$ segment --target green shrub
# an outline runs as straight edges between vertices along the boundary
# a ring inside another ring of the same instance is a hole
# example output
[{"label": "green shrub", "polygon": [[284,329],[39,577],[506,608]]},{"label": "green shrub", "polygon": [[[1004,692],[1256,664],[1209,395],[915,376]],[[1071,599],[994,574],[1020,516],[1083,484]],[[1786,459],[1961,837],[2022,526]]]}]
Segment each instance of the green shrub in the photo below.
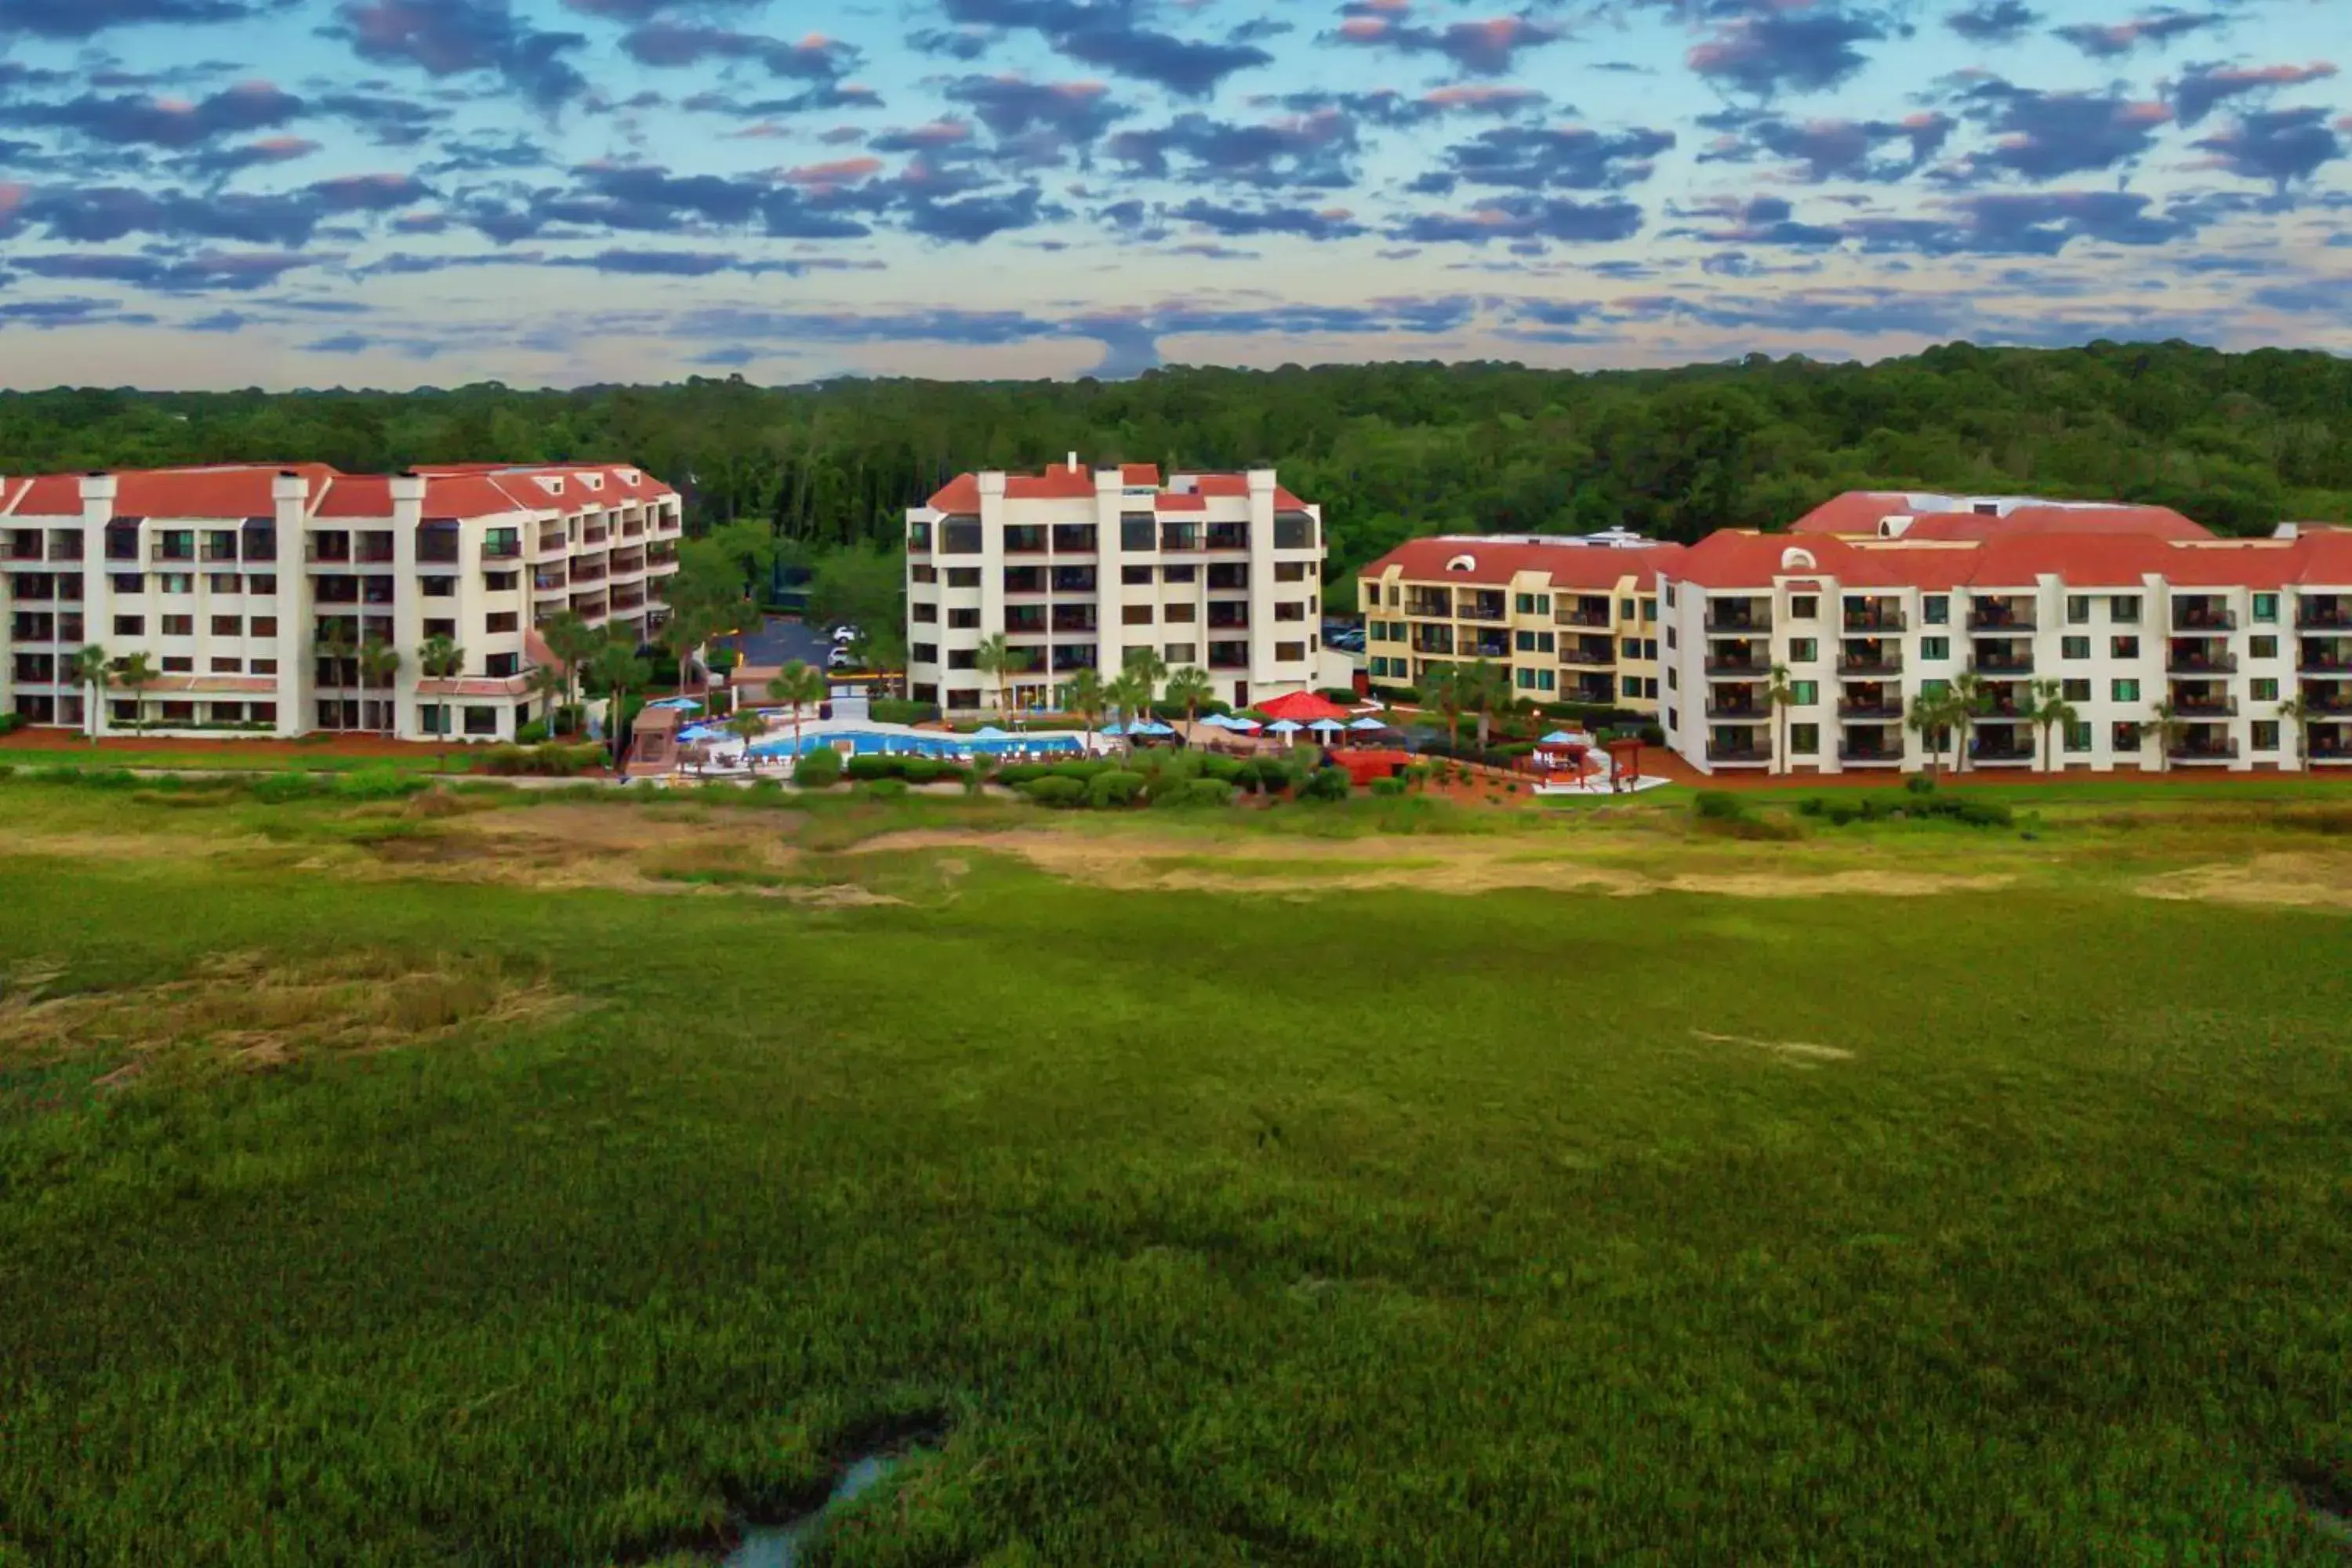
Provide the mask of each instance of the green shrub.
[{"label": "green shrub", "polygon": [[1934,779],[1923,773],[1907,776],[1903,788],[1909,794],[1916,796],[1927,796],[1934,794],[1937,786]]},{"label": "green shrub", "polygon": [[1406,793],[1406,784],[1404,779],[1398,777],[1381,777],[1370,781],[1369,787],[1370,793],[1376,796],[1401,796]]},{"label": "green shrub", "polygon": [[430,780],[391,768],[365,768],[332,776],[321,782],[321,792],[341,798],[356,800],[385,800],[404,798],[420,793],[430,786]]},{"label": "green shrub", "polygon": [[1704,821],[1736,822],[1745,819],[1748,814],[1748,805],[1736,795],[1718,791],[1701,791],[1693,797],[1694,813]]},{"label": "green shrub", "polygon": [[1194,754],[1199,758],[1201,777],[1234,785],[1240,783],[1248,766],[1242,759],[1202,752]]},{"label": "green shrub", "polygon": [[798,758],[794,764],[792,781],[796,787],[806,789],[829,788],[840,781],[843,772],[843,763],[839,753],[827,747],[819,746],[810,750]]},{"label": "green shrub", "polygon": [[877,722],[911,726],[936,721],[941,717],[941,710],[937,704],[919,702],[898,699],[877,698],[869,702],[869,715]]},{"label": "green shrub", "polygon": [[1339,705],[1352,706],[1362,700],[1350,689],[1322,689],[1318,693],[1323,700]]},{"label": "green shrub", "polygon": [[994,781],[1008,787],[1017,788],[1050,774],[1050,764],[1036,763],[1017,763],[1006,764],[997,769],[993,776]]},{"label": "green shrub", "polygon": [[905,798],[908,792],[909,786],[906,779],[885,777],[873,779],[859,785],[860,793],[878,800],[898,800]]},{"label": "green shrub", "polygon": [[0,735],[9,734],[24,727],[27,720],[21,712],[13,712],[0,713]]},{"label": "green shrub", "polygon": [[1351,778],[1345,769],[1334,766],[1317,768],[1299,788],[1299,798],[1318,801],[1341,801],[1347,799],[1351,790]]},{"label": "green shrub", "polygon": [[549,739],[548,726],[544,721],[533,721],[518,728],[516,735],[516,743],[523,745],[533,745],[544,742]]},{"label": "green shrub", "polygon": [[1952,803],[1951,814],[1958,821],[1973,826],[2010,826],[2014,817],[2010,805],[1998,801],[1967,797],[1963,797]]},{"label": "green shrub", "polygon": [[1181,804],[1189,806],[1229,807],[1233,803],[1234,793],[1233,784],[1228,782],[1215,779],[1202,778],[1189,781],[1183,787]]},{"label": "green shrub", "polygon": [[1103,758],[1055,762],[1047,765],[1048,774],[1053,777],[1087,783],[1097,775],[1114,770],[1118,765],[1113,760]]},{"label": "green shrub", "polygon": [[1087,799],[1090,806],[1100,809],[1131,805],[1145,785],[1145,776],[1139,773],[1125,771],[1111,771],[1098,773],[1087,785]]},{"label": "green shrub", "polygon": [[570,743],[551,742],[530,746],[504,745],[491,746],[471,759],[473,770],[495,776],[571,776],[600,765],[604,754],[601,747],[593,743]]},{"label": "green shrub", "polygon": [[1389,686],[1380,689],[1380,694],[1384,700],[1417,706],[1422,702],[1422,696],[1416,688],[1410,686]]},{"label": "green shrub", "polygon": [[1022,793],[1035,804],[1055,808],[1073,808],[1083,805],[1087,795],[1087,784],[1080,779],[1055,775],[1032,780],[1022,787]]}]

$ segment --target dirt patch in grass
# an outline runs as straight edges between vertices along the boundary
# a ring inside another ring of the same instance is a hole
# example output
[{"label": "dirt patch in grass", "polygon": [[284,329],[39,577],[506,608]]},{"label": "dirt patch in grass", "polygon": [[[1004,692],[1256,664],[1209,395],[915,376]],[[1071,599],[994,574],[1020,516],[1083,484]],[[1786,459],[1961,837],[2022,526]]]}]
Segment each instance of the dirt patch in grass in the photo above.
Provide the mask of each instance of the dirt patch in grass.
[{"label": "dirt patch in grass", "polygon": [[1695,1028],[1691,1032],[1695,1038],[1712,1043],[1740,1046],[1756,1049],[1808,1065],[1823,1061],[1853,1060],[1855,1053],[1844,1048],[1805,1042],[1770,1040],[1736,1035],[1716,1033]]},{"label": "dirt patch in grass", "polygon": [[2158,899],[2352,910],[2352,856],[2273,853],[2257,855],[2244,863],[2202,865],[2158,876],[2139,883],[2137,890],[2144,896]]},{"label": "dirt patch in grass", "polygon": [[100,1082],[119,1083],[166,1062],[256,1071],[320,1054],[348,1054],[436,1042],[477,1023],[511,1028],[553,1020],[575,1011],[581,1004],[541,974],[518,973],[491,961],[440,957],[418,963],[364,953],[289,964],[251,953],[215,955],[185,978],[113,991],[56,991],[63,966],[37,961],[18,963],[0,984],[0,1063],[37,1066],[93,1054],[123,1060]]},{"label": "dirt patch in grass", "polygon": [[1341,840],[1191,839],[1146,832],[1103,833],[1042,827],[992,833],[936,829],[887,834],[856,846],[849,853],[989,850],[1013,855],[1052,875],[1116,889],[1281,893],[1398,889],[1462,895],[1512,889],[1632,896],[1660,891],[1698,892],[1747,899],[1845,894],[1913,897],[2004,887],[2013,879],[2006,875],[1962,875],[1878,869],[1824,873],[1794,870],[1654,876],[1643,867],[1527,852],[1504,837],[1370,837]]}]

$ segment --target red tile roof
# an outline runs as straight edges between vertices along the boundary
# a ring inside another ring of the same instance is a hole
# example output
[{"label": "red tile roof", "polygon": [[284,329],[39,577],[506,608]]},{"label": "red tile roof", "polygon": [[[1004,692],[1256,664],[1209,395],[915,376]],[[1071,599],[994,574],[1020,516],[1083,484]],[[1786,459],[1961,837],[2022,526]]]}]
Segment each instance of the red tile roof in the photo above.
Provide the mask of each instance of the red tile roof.
[{"label": "red tile roof", "polygon": [[81,518],[82,507],[78,476],[70,475],[39,476],[17,482],[16,489],[0,504],[0,511],[18,518]]},{"label": "red tile roof", "polygon": [[1885,518],[1911,517],[1902,538],[1925,540],[1972,541],[2029,533],[2125,533],[2182,541],[2211,539],[2210,531],[2171,508],[2119,504],[2073,506],[2028,502],[2014,507],[2005,515],[1981,515],[1969,510],[1916,510],[1918,502],[1950,498],[1899,492],[1849,491],[1833,498],[1792,522],[1790,532],[1874,538]]},{"label": "red tile roof", "polygon": [[1122,485],[1129,488],[1148,488],[1158,489],[1160,485],[1160,471],[1157,464],[1140,463],[1121,464]]},{"label": "red tile roof", "polygon": [[970,472],[959,475],[932,495],[927,504],[932,510],[942,513],[977,513],[980,506],[980,492],[977,476]]},{"label": "red tile roof", "polygon": [[1160,491],[1155,494],[1153,504],[1157,511],[1206,511],[1208,505],[1207,498],[1199,495],[1178,492]]},{"label": "red tile roof", "polygon": [[[115,515],[197,521],[231,521],[275,515],[274,488],[280,473],[295,473],[304,480],[307,515],[357,519],[391,517],[390,479],[379,475],[345,475],[324,464],[275,465],[259,464],[117,471]],[[677,493],[639,469],[634,484],[624,478],[621,466],[572,466],[535,468],[461,464],[418,470],[428,477],[425,515],[467,517],[499,514],[520,510],[562,510],[593,502],[660,498]],[[23,516],[80,516],[80,475],[50,475],[0,489],[0,511]],[[568,487],[562,497],[549,495],[531,480],[540,473],[574,475],[593,472],[605,476],[602,490]]]},{"label": "red tile roof", "polygon": [[[1844,589],[1911,587],[1928,591],[2032,589],[2045,577],[2055,577],[2073,588],[2137,590],[2151,576],[2185,587],[2241,587],[2272,592],[2294,585],[2352,587],[2352,534],[2310,534],[2295,540],[2170,541],[2137,533],[2027,533],[1958,543],[1894,542],[1869,544],[1821,535],[1801,538],[1725,530],[1689,548],[1669,575],[1704,589],[1763,591],[1780,578],[1817,574],[1835,578]],[[1803,550],[1814,564],[1783,566],[1784,552]]]},{"label": "red tile roof", "polygon": [[1843,493],[1805,514],[1790,526],[1792,532],[1845,535],[1875,535],[1884,517],[1906,514],[1911,507],[1910,497],[1901,493],[1854,491]]},{"label": "red tile roof", "polygon": [[[1409,541],[1360,569],[1359,576],[1381,576],[1395,566],[1402,580],[1416,582],[1458,582],[1505,586],[1521,573],[1542,573],[1556,589],[1612,590],[1629,575],[1646,587],[1655,572],[1670,565],[1683,553],[1681,545],[1657,544],[1642,547],[1612,547],[1433,537]],[[1448,563],[1465,557],[1472,563],[1467,570],[1449,570]]]},{"label": "red tile roof", "polygon": [[[1008,474],[1006,479],[1006,498],[1013,500],[1072,500],[1091,498],[1097,491],[1093,472],[1057,463],[1035,475]],[[957,476],[931,495],[927,504],[935,512],[970,514],[980,510],[979,476],[969,472]],[[1193,488],[1186,492],[1160,491],[1157,504],[1166,509],[1170,493],[1181,493],[1201,498],[1245,498],[1248,493],[1246,476],[1239,474],[1192,475]],[[1157,465],[1121,465],[1122,486],[1135,488],[1160,483]],[[1302,510],[1306,504],[1286,489],[1276,487],[1274,504],[1280,510]],[[1181,503],[1171,510],[1194,510],[1194,503]]]}]

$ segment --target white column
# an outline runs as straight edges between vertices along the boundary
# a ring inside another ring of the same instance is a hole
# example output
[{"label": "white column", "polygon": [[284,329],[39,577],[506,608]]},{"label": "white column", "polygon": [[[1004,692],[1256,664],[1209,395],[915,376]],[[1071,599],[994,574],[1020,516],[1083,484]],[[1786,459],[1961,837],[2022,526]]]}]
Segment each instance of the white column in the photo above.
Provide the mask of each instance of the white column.
[{"label": "white column", "polygon": [[314,614],[308,565],[308,485],[299,474],[282,472],[273,479],[272,492],[277,543],[275,610],[278,623],[277,725],[274,732],[280,736],[299,735],[312,728],[315,687],[309,656],[310,623]]},{"label": "white column", "polygon": [[1117,677],[1122,670],[1129,640],[1124,620],[1125,596],[1124,570],[1128,562],[1123,535],[1123,475],[1118,468],[1095,471],[1094,513],[1097,542],[1097,666],[1106,681]]},{"label": "white column", "polygon": [[[116,646],[112,631],[114,605],[110,564],[105,558],[105,526],[112,518],[118,482],[111,474],[89,474],[80,480],[85,544],[85,642],[99,644],[116,658],[135,650]],[[92,718],[93,734],[108,733],[108,697],[99,695]],[[143,559],[128,563],[128,570],[144,572]],[[143,527],[136,549],[142,558],[145,552]]]},{"label": "white column", "polygon": [[[403,657],[390,698],[394,704],[393,730],[397,738],[414,740],[424,736],[417,712],[416,684],[422,674],[418,660],[426,603],[422,595],[421,568],[416,552],[426,480],[419,476],[401,475],[389,480],[394,554],[394,644]],[[482,627],[479,600],[482,564],[478,558],[479,532],[469,541],[462,525],[459,533],[459,560],[445,569],[457,578],[457,595],[447,602],[462,639],[468,630]]]}]

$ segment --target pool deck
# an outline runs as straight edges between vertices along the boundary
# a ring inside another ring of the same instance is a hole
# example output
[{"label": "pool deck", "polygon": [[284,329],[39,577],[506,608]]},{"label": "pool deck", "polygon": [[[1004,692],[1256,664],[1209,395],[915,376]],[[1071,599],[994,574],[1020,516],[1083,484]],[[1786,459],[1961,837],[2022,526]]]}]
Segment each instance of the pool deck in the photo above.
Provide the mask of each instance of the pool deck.
[{"label": "pool deck", "polygon": [[[876,740],[883,743],[857,754],[924,755],[961,761],[981,753],[1001,760],[1016,760],[1024,756],[1066,757],[1086,752],[1086,738],[1076,731],[1039,731],[1033,737],[1015,732],[976,742],[972,736],[953,731],[880,722],[862,717],[838,716],[824,720],[810,719],[801,721],[799,752],[803,753],[842,739]],[[732,734],[687,743],[701,746],[709,759],[698,770],[703,773],[789,773],[793,758],[787,751],[793,740],[790,720],[772,717],[767,735],[751,743],[752,755],[746,761],[746,742]],[[1092,753],[1102,754],[1116,748],[1116,741],[1097,734],[1093,738]],[[1050,742],[1033,751],[1021,744],[1029,738]],[[698,771],[681,765],[676,772]]]}]

